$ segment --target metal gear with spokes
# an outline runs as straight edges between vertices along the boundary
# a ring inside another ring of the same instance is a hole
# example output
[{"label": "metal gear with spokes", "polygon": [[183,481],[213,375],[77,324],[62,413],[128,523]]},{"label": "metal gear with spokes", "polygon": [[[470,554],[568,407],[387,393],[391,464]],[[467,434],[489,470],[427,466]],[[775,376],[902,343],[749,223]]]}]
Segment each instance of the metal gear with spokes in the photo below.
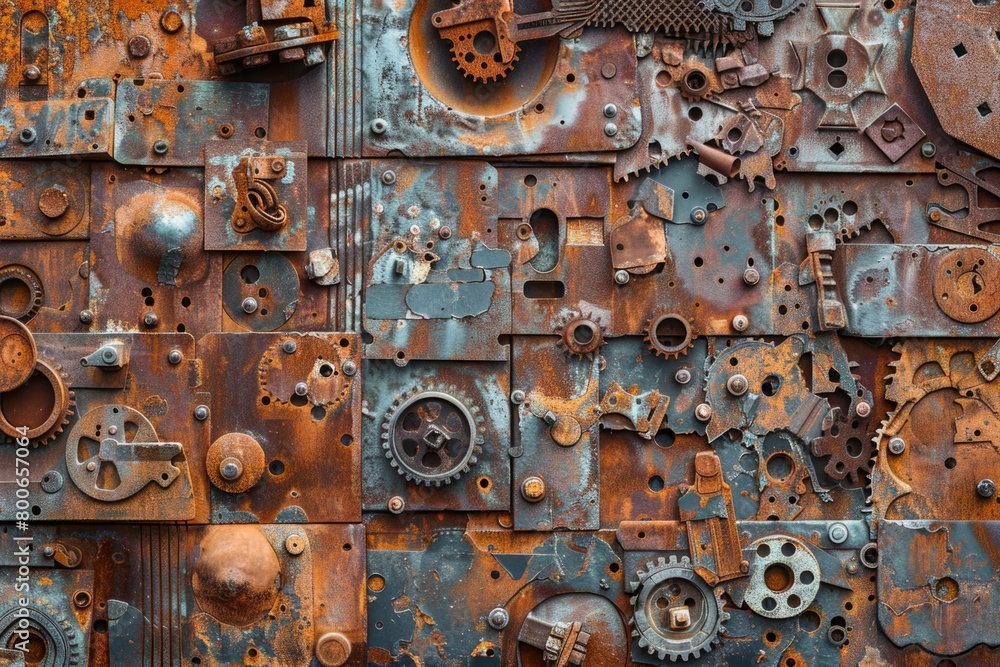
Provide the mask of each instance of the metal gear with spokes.
[{"label": "metal gear with spokes", "polygon": [[432,390],[410,392],[401,396],[389,411],[383,424],[382,444],[386,457],[399,474],[419,485],[438,486],[449,484],[458,479],[476,463],[484,441],[485,428],[480,410],[453,387],[439,387]]}]

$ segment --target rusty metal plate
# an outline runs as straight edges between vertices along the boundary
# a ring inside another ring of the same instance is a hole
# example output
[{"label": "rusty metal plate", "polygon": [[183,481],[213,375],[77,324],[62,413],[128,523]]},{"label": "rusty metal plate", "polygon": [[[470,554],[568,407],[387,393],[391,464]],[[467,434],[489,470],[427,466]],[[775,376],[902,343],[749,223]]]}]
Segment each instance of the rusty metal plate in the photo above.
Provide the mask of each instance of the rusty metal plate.
[{"label": "rusty metal plate", "polygon": [[8,0],[0,17],[0,435],[0,664],[18,667],[418,667],[857,666],[952,667],[1000,664],[997,604],[1000,504],[1000,183],[997,9],[989,0],[669,0],[353,0],[291,3],[284,0]]}]

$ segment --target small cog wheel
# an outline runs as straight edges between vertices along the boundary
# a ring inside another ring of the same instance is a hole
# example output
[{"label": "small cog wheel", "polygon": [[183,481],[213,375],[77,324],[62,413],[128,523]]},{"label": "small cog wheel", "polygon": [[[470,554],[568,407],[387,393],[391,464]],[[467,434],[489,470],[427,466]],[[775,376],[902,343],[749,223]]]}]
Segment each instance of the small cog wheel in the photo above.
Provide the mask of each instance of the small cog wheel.
[{"label": "small cog wheel", "polygon": [[[276,401],[283,404],[304,405],[308,403],[331,410],[342,403],[350,394],[354,378],[344,373],[341,349],[335,342],[319,336],[305,334],[280,339],[268,348],[262,356],[258,369],[260,386]],[[290,339],[294,344],[287,353],[284,347]]]},{"label": "small cog wheel", "polygon": [[677,313],[669,313],[655,318],[646,323],[644,340],[648,348],[655,354],[664,358],[677,358],[693,346],[694,333],[691,325],[687,318]]},{"label": "small cog wheel", "polygon": [[568,317],[562,325],[558,326],[556,330],[561,337],[557,345],[565,352],[571,356],[580,359],[588,358],[592,360],[599,349],[607,344],[602,328],[595,317],[591,313],[577,313]]},{"label": "small cog wheel", "polygon": [[693,570],[687,557],[670,556],[669,561],[661,557],[655,562],[647,562],[646,569],[637,571],[638,579],[631,582],[630,586],[635,595],[629,599],[634,608],[632,636],[637,638],[638,646],[662,660],[669,656],[672,662],[697,658],[710,651],[729,616],[724,610],[720,587],[713,589]]},{"label": "small cog wheel", "polygon": [[852,488],[859,488],[864,486],[871,471],[876,449],[870,428],[871,418],[863,419],[856,416],[852,419],[846,418],[838,411],[830,427],[824,431],[822,436],[812,441],[811,446],[813,454],[818,457],[830,457],[824,469],[827,475],[838,481],[847,480]]},{"label": "small cog wheel", "polygon": [[514,67],[520,48],[516,43],[514,47],[514,57],[507,63],[503,62],[498,40],[494,31],[493,22],[489,20],[481,20],[439,29],[440,37],[451,41],[453,60],[464,75],[482,83],[505,78]]},{"label": "small cog wheel", "polygon": [[8,265],[0,268],[0,285],[4,286],[4,298],[0,300],[0,314],[27,323],[37,314],[43,302],[44,291],[41,281],[35,273],[26,267],[18,265]]},{"label": "small cog wheel", "polygon": [[480,409],[452,386],[448,387],[439,386],[431,389],[418,389],[402,394],[389,410],[382,426],[382,444],[386,457],[401,476],[419,485],[438,486],[449,484],[458,479],[476,463],[484,441],[485,425]]},{"label": "small cog wheel", "polygon": [[[11,391],[0,393],[0,430],[12,439],[28,437],[35,446],[48,444],[64,430],[75,408],[74,393],[68,389],[68,375],[62,371],[61,366],[53,361],[37,358],[34,369],[28,379]],[[19,427],[28,427],[23,437]]]},{"label": "small cog wheel", "polygon": [[[28,637],[28,651],[25,655],[26,664],[39,667],[73,667],[80,664],[81,654],[85,649],[82,645],[80,632],[72,626],[63,614],[50,604],[40,605],[36,604],[27,607]],[[21,638],[14,634],[19,627],[18,609],[8,609],[0,613],[0,648],[12,649]]]}]

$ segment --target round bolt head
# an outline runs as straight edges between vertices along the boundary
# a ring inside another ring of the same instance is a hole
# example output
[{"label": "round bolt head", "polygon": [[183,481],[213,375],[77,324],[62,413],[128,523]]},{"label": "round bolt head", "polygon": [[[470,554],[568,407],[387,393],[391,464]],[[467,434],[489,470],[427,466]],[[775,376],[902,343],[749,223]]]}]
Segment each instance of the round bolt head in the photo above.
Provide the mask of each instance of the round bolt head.
[{"label": "round bolt head", "polygon": [[387,185],[393,185],[396,181],[396,176],[395,172],[391,170],[386,170],[382,175],[382,182]]},{"label": "round bolt head", "polygon": [[52,557],[54,554],[54,550],[52,547],[46,546],[43,550],[43,554],[47,557]]},{"label": "round bolt head", "polygon": [[708,218],[708,213],[706,209],[701,207],[695,207],[691,212],[691,218],[692,222],[698,223],[702,223]]},{"label": "round bolt head", "polygon": [[828,537],[830,541],[836,544],[841,544],[845,542],[849,535],[847,527],[842,523],[837,522],[831,525],[828,530]]},{"label": "round bolt head", "polygon": [[243,466],[241,461],[233,457],[227,457],[221,461],[219,467],[219,473],[224,479],[232,481],[240,477],[243,472]]},{"label": "round bolt head", "polygon": [[601,72],[602,76],[606,79],[610,79],[617,75],[617,66],[613,63],[607,63],[602,66]]},{"label": "round bolt head", "polygon": [[343,634],[336,632],[328,632],[320,637],[317,641],[315,649],[315,654],[318,662],[325,667],[340,667],[348,662],[352,649],[352,646],[349,640]]},{"label": "round bolt head", "polygon": [[748,268],[744,271],[743,278],[744,282],[748,285],[755,285],[759,283],[761,277],[759,272],[757,269],[750,267],[752,268]]},{"label": "round bolt head", "polygon": [[305,541],[299,534],[293,534],[286,537],[285,546],[287,552],[292,555],[299,555],[304,552],[306,545]]},{"label": "round bolt head", "polygon": [[286,166],[284,159],[280,158],[276,158],[271,161],[270,166],[273,173],[279,174],[285,170]]},{"label": "round bolt head", "polygon": [[610,122],[605,125],[604,131],[607,136],[610,137],[616,136],[619,130],[617,124],[613,123],[614,122]]},{"label": "round bolt head", "polygon": [[158,317],[155,313],[151,312],[146,312],[143,317],[143,321],[144,325],[148,328],[152,328],[158,326]]},{"label": "round bolt head", "polygon": [[370,127],[372,132],[376,134],[384,134],[388,129],[388,122],[381,118],[377,118],[371,122]]},{"label": "round bolt head", "polygon": [[209,415],[209,408],[204,405],[200,405],[195,408],[194,412],[194,416],[197,420],[202,421],[206,420]]},{"label": "round bolt head", "polygon": [[936,154],[936,145],[931,142],[925,142],[921,147],[921,153],[923,157],[928,158],[933,158]]},{"label": "round bolt head", "polygon": [[290,339],[285,341],[282,345],[282,349],[284,353],[291,354],[297,351],[297,345],[296,341]]},{"label": "round bolt head", "polygon": [[300,382],[295,385],[294,389],[294,393],[299,396],[305,396],[308,392],[308,385],[304,382]]},{"label": "round bolt head", "polygon": [[26,127],[21,130],[18,136],[20,141],[24,144],[30,144],[34,142],[37,138],[37,134],[36,130],[32,127]]},{"label": "round bolt head", "polygon": [[942,217],[941,213],[938,209],[934,209],[929,212],[928,216],[931,221],[936,222],[940,221]]},{"label": "round bolt head", "polygon": [[153,151],[158,155],[163,155],[167,153],[169,149],[169,144],[165,139],[160,139],[153,143]]},{"label": "round bolt head", "polygon": [[404,511],[405,507],[405,501],[402,497],[398,496],[392,496],[387,503],[387,507],[390,512],[394,514],[400,514]]},{"label": "round bolt head", "polygon": [[713,412],[712,408],[706,403],[702,403],[695,407],[695,416],[699,421],[706,422],[711,419]]},{"label": "round bolt head", "polygon": [[859,568],[856,561],[852,560],[853,561],[849,562],[846,568],[848,573],[853,575],[857,573]]},{"label": "round bolt head", "polygon": [[532,503],[541,501],[545,497],[546,491],[544,480],[537,476],[532,476],[525,479],[521,486],[521,493],[525,500]]},{"label": "round bolt head", "polygon": [[355,362],[350,360],[346,360],[342,365],[342,369],[345,375],[350,376],[354,376],[357,372],[357,366]]},{"label": "round bolt head", "polygon": [[744,315],[736,315],[732,321],[732,325],[735,330],[739,332],[742,332],[748,329],[750,323],[748,318]]},{"label": "round bolt head", "polygon": [[69,207],[69,198],[65,192],[55,187],[48,187],[40,195],[38,201],[38,207],[40,212],[46,217],[50,219],[58,218],[64,214]]},{"label": "round bolt head", "polygon": [[143,35],[138,35],[131,38],[128,43],[128,54],[134,58],[143,58],[149,55],[152,46],[149,38]]},{"label": "round bolt head", "polygon": [[627,284],[630,280],[630,276],[628,272],[624,270],[620,270],[615,273],[614,278],[615,282],[620,285]]},{"label": "round bolt head", "polygon": [[984,498],[992,498],[996,493],[996,485],[993,480],[986,478],[978,482],[976,490],[979,495]]},{"label": "round bolt head", "polygon": [[95,471],[97,467],[96,462],[93,461],[89,461],[86,466],[87,470],[91,472]]},{"label": "round bolt head", "polygon": [[519,389],[513,391],[510,396],[511,402],[515,404],[521,404],[525,401],[526,397],[525,392]]},{"label": "round bolt head", "polygon": [[682,384],[686,384],[690,382],[692,378],[691,372],[687,369],[679,369],[675,374],[674,378],[677,383]]},{"label": "round bolt head", "polygon": [[36,65],[30,65],[25,67],[23,71],[23,76],[25,80],[32,81],[37,81],[41,76],[41,70]]},{"label": "round bolt head", "polygon": [[509,624],[509,613],[504,609],[500,607],[497,607],[490,612],[488,616],[488,622],[491,627],[496,630],[502,630]]},{"label": "round bolt head", "polygon": [[872,406],[868,402],[864,401],[860,401],[857,405],[855,409],[857,415],[863,418],[868,416],[871,414]]},{"label": "round bolt head", "polygon": [[93,320],[93,315],[92,311],[88,310],[84,310],[80,312],[79,317],[80,322],[84,324],[90,324]]},{"label": "round bolt head", "polygon": [[168,33],[172,33],[176,32],[182,28],[184,24],[183,19],[179,12],[174,9],[168,9],[161,15],[160,24],[162,29]]},{"label": "round bolt head", "polygon": [[451,238],[453,232],[450,226],[445,225],[438,230],[438,234],[441,239],[447,239]]},{"label": "round bolt head", "polygon": [[108,433],[111,435],[116,435],[118,432],[118,427],[114,425],[110,425],[108,428]]},{"label": "round bolt head", "polygon": [[246,314],[251,314],[257,311],[258,307],[258,303],[256,299],[252,297],[248,297],[243,300],[242,305],[242,309]]},{"label": "round bolt head", "polygon": [[739,374],[735,374],[728,379],[727,384],[727,390],[735,396],[741,396],[747,392],[749,388],[749,382],[745,375]]},{"label": "round bolt head", "polygon": [[168,355],[168,362],[173,365],[179,364],[183,359],[183,354],[178,350],[172,350]]},{"label": "round bolt head", "polygon": [[618,107],[614,104],[608,103],[604,108],[604,113],[605,117],[610,118],[615,118],[618,114]]},{"label": "round bolt head", "polygon": [[890,439],[888,446],[889,451],[893,454],[897,455],[901,454],[905,450],[906,444],[903,438],[897,436]]}]

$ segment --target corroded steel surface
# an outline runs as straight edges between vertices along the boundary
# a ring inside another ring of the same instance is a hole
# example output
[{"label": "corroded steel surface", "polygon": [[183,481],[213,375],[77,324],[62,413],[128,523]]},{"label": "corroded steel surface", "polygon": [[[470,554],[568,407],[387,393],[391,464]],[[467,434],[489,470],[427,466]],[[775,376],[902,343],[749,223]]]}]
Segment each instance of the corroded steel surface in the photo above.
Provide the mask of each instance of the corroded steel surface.
[{"label": "corroded steel surface", "polygon": [[1000,663],[1000,107],[1000,13],[992,0],[129,0],[0,0],[0,654],[0,665],[16,667],[391,667],[626,667],[630,665],[944,667]]}]

